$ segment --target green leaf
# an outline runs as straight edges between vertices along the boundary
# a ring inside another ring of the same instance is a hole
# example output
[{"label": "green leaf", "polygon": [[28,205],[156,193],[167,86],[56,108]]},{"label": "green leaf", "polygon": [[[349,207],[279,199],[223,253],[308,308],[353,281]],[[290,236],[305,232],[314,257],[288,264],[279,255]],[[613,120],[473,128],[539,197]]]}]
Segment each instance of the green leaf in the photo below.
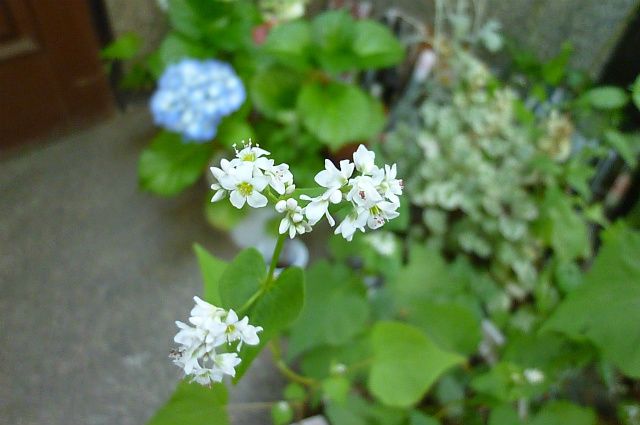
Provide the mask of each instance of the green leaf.
[{"label": "green leaf", "polygon": [[530,425],[596,425],[596,416],[592,409],[583,407],[564,401],[552,401],[545,405],[530,423]]},{"label": "green leaf", "polygon": [[409,425],[440,425],[440,422],[436,419],[421,412],[417,410],[413,410],[410,415]]},{"label": "green leaf", "polygon": [[[359,336],[341,346],[332,346],[326,345],[318,347],[306,352],[301,358],[301,369],[304,375],[320,380],[324,379],[331,375],[333,366],[340,364],[344,365],[348,368],[354,365],[369,361],[368,360],[371,356],[371,349],[368,335]],[[367,368],[360,367],[354,370],[357,376],[363,375],[367,372]]]},{"label": "green leaf", "polygon": [[350,394],[344,403],[329,402],[326,406],[326,414],[332,425],[405,425],[407,418],[407,414],[404,410],[392,408],[369,402],[354,394]]},{"label": "green leaf", "polygon": [[242,141],[246,141],[250,139],[255,139],[255,134],[250,124],[242,117],[232,115],[222,120],[217,132],[215,140],[219,143],[224,146],[232,147],[234,143],[239,145]]},{"label": "green leaf", "polygon": [[196,182],[207,165],[212,152],[211,144],[184,143],[180,135],[163,131],[154,138],[151,144],[143,151],[139,161],[138,168],[139,183],[143,189],[164,196],[170,196],[178,194],[187,187]]},{"label": "green leaf", "polygon": [[286,425],[291,423],[294,417],[294,413],[289,403],[283,401],[276,403],[272,406],[271,413],[272,421],[273,425]]},{"label": "green leaf", "polygon": [[283,271],[277,279],[257,300],[255,304],[250,310],[248,315],[252,324],[263,327],[260,337],[260,344],[256,346],[244,346],[240,355],[242,362],[236,369],[236,375],[232,382],[236,383],[242,377],[252,362],[266,344],[292,323],[298,316],[303,308],[304,300],[304,274],[301,268],[291,267]]},{"label": "green leaf", "polygon": [[222,302],[221,308],[238,310],[258,291],[266,276],[266,267],[262,255],[254,248],[247,248],[239,253],[232,261],[221,276],[219,284],[220,297]]},{"label": "green leaf", "polygon": [[230,422],[225,406],[228,399],[226,387],[222,384],[215,384],[210,388],[202,386],[198,384],[190,384],[183,380],[179,385],[167,403],[158,410],[148,423],[147,425],[228,425]]},{"label": "green leaf", "polygon": [[468,306],[451,302],[443,303],[417,300],[407,308],[408,321],[420,327],[443,349],[465,355],[470,355],[476,351],[481,338],[480,320]]},{"label": "green leaf", "polygon": [[321,386],[323,394],[323,398],[339,403],[343,403],[346,401],[351,385],[348,379],[342,376],[332,376],[322,381]]},{"label": "green leaf", "polygon": [[350,272],[345,266],[338,264],[330,264],[324,260],[314,264],[307,272],[305,299],[305,306],[300,316],[291,329],[288,350],[288,354],[291,359],[299,354],[312,348],[327,344],[332,345],[340,345],[350,341],[363,330],[369,315],[369,306],[366,299],[365,287],[361,281],[352,277]]},{"label": "green leaf", "polygon": [[388,67],[398,63],[404,58],[404,48],[387,27],[377,22],[369,20],[362,20],[355,23],[355,39],[353,43],[353,50],[357,57],[357,62],[359,67],[364,69]]},{"label": "green leaf", "polygon": [[356,68],[356,58],[352,48],[353,43],[356,33],[353,19],[345,10],[335,10],[323,13],[314,19],[312,26],[312,35],[315,49],[313,53],[315,57],[323,68],[329,72],[336,73]]},{"label": "green leaf", "polygon": [[217,258],[211,254],[199,244],[194,244],[194,250],[196,254],[202,275],[204,286],[204,300],[214,305],[218,306],[222,305],[219,290],[219,282],[222,275],[227,266],[226,262]]},{"label": "green leaf", "polygon": [[632,230],[622,223],[617,223],[605,231],[603,235],[604,243],[590,270],[585,277],[584,283],[570,294],[543,327],[543,331],[556,330],[575,338],[587,337],[599,348],[605,359],[619,367],[625,374],[636,378],[640,377],[640,326],[640,261],[640,233]]},{"label": "green leaf", "polygon": [[301,85],[301,77],[298,73],[286,68],[278,66],[272,66],[261,71],[256,74],[250,84],[250,91],[252,100],[258,110],[266,116],[284,122],[291,122],[295,115],[296,104]]},{"label": "green leaf", "polygon": [[138,52],[142,44],[142,39],[137,33],[125,33],[120,36],[101,51],[101,58],[108,60],[128,60],[133,58]]},{"label": "green leaf", "polygon": [[633,168],[637,162],[637,147],[633,146],[634,142],[638,143],[638,140],[627,136],[615,130],[605,130],[605,139],[620,155],[629,166]]},{"label": "green leaf", "polygon": [[373,138],[382,130],[385,124],[385,119],[380,102],[374,99],[355,86],[341,83],[312,83],[304,86],[298,98],[297,109],[305,127],[314,135],[334,151],[349,142],[361,141]]},{"label": "green leaf", "polygon": [[556,255],[562,260],[572,260],[577,258],[586,256],[590,250],[589,240],[587,232],[586,222],[582,218],[574,209],[569,196],[556,187],[552,187],[546,190],[545,196],[540,209],[541,215],[536,226],[541,237],[553,248]]},{"label": "green leaf", "polygon": [[636,108],[640,109],[640,75],[638,75],[632,87],[632,98]]},{"label": "green leaf", "polygon": [[202,59],[210,57],[211,53],[199,43],[177,33],[170,33],[162,42],[158,50],[158,59],[152,68],[156,76],[161,75],[165,68],[169,65],[186,58],[195,58]]},{"label": "green leaf", "polygon": [[278,25],[271,30],[265,42],[264,47],[265,51],[272,55],[281,63],[295,68],[304,69],[309,66],[310,56],[313,53],[311,47],[311,28],[309,23],[303,20],[299,20]]},{"label": "green leaf", "polygon": [[619,109],[626,105],[629,99],[627,93],[621,88],[613,86],[603,86],[594,88],[588,91],[583,95],[593,107],[603,110],[608,110]]},{"label": "green leaf", "polygon": [[444,351],[438,347],[416,327],[398,322],[386,322],[382,321],[374,325],[372,333],[372,343],[374,358],[368,382],[368,387],[370,391],[378,400],[390,406],[407,407],[414,405],[421,399],[440,375],[450,368],[463,362],[464,358],[456,354]]},{"label": "green leaf", "polygon": [[504,404],[492,409],[489,420],[488,425],[518,425],[523,423],[520,419],[517,412],[511,404]]},{"label": "green leaf", "polygon": [[216,49],[231,51],[251,45],[251,31],[254,24],[258,22],[258,12],[253,2],[243,1],[232,2],[219,0],[170,0],[169,4],[170,8],[168,14],[172,27],[177,31],[193,39],[201,41],[212,49],[211,54],[215,54]]}]

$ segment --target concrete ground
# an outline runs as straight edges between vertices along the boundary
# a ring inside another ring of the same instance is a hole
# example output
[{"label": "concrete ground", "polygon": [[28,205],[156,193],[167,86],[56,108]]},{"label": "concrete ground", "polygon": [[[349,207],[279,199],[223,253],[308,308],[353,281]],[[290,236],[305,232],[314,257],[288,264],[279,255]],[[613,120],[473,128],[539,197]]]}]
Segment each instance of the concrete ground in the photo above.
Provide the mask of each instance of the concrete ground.
[{"label": "concrete ground", "polygon": [[[138,107],[90,130],[0,160],[0,424],[95,425],[143,425],[171,393],[180,374],[167,357],[175,330],[174,319],[185,320],[192,305],[191,296],[201,293],[201,280],[191,245],[197,241],[222,257],[230,258],[237,250],[227,238],[207,227],[202,216],[203,190],[192,190],[174,199],[160,199],[137,190],[136,167],[138,156],[153,130],[145,108]],[[268,424],[269,411],[245,403],[273,400],[281,394],[282,381],[263,356],[238,387],[232,389],[232,403],[243,403],[231,409],[233,424]]]}]

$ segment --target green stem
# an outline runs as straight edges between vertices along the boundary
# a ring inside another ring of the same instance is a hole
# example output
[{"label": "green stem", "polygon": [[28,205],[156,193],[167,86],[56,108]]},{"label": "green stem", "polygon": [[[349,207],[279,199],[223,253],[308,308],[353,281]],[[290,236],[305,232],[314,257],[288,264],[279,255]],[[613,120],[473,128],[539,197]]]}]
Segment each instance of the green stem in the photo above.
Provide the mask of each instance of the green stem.
[{"label": "green stem", "polygon": [[282,234],[278,236],[275,248],[273,253],[269,270],[266,282],[264,287],[268,287],[272,283],[275,270],[286,239],[286,234]]},{"label": "green stem", "polygon": [[318,383],[315,379],[301,375],[289,368],[282,358],[280,348],[277,344],[275,339],[269,342],[269,346],[273,354],[273,358],[274,362],[281,373],[287,378],[291,381],[307,386],[312,387],[316,386]]}]

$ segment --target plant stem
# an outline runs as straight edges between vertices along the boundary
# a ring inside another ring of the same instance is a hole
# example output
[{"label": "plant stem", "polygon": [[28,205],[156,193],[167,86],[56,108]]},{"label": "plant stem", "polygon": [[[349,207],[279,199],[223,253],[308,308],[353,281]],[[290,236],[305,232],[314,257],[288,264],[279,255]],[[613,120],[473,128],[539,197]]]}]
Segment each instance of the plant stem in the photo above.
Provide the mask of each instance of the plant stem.
[{"label": "plant stem", "polygon": [[278,261],[283,248],[286,237],[286,234],[282,234],[278,236],[275,248],[273,253],[269,270],[265,286],[269,286],[273,280],[273,277]]},{"label": "plant stem", "polygon": [[273,354],[273,358],[274,362],[281,373],[287,378],[291,381],[301,384],[306,386],[313,387],[317,385],[317,381],[312,378],[303,376],[290,369],[284,361],[281,356],[281,352],[279,347],[274,339],[269,342],[269,346]]}]

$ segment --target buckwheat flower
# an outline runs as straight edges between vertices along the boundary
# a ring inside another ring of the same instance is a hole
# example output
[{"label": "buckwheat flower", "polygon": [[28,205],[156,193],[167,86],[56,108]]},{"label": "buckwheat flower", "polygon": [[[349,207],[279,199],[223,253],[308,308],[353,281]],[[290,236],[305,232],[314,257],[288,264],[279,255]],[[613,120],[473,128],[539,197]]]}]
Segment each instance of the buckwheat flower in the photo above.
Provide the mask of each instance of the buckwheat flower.
[{"label": "buckwheat flower", "polygon": [[[335,221],[329,212],[329,205],[333,198],[336,204],[341,201],[342,195],[340,191],[333,191],[328,194],[326,193],[318,197],[313,198],[306,195],[301,195],[300,198],[309,202],[305,208],[305,215],[311,225],[315,225],[324,215],[332,228],[335,224]],[[330,196],[335,193],[339,194],[341,196]]]},{"label": "buckwheat flower", "polygon": [[258,175],[254,176],[254,169],[252,165],[244,164],[237,167],[234,173],[226,174],[219,180],[221,186],[230,192],[230,200],[233,206],[239,209],[243,207],[245,203],[254,208],[260,208],[266,206],[268,202],[267,198],[261,193],[268,184],[268,179],[262,175]]},{"label": "buckwheat flower", "polygon": [[544,373],[537,369],[527,369],[525,370],[524,370],[523,374],[528,383],[535,385],[543,382],[545,378]]},{"label": "buckwheat flower", "polygon": [[403,184],[402,180],[396,178],[397,176],[397,172],[396,163],[391,166],[385,164],[384,169],[384,176],[379,184],[378,189],[381,195],[390,201],[394,203],[399,203],[399,199],[398,195],[402,195],[403,188]]},{"label": "buckwheat flower", "polygon": [[367,223],[370,214],[367,208],[356,208],[341,222],[335,230],[334,234],[340,234],[348,241],[352,240],[356,230],[365,231],[364,227]]},{"label": "buckwheat flower", "polygon": [[269,178],[269,184],[278,194],[283,195],[286,193],[288,187],[293,184],[293,174],[289,170],[289,164],[284,164],[274,165],[269,168],[265,170],[264,174]]},{"label": "buckwheat flower", "polygon": [[381,201],[374,205],[369,209],[369,215],[367,219],[367,224],[370,229],[377,229],[381,227],[388,221],[399,216],[397,210],[399,207],[399,203],[395,203],[386,201]]},{"label": "buckwheat flower", "polygon": [[349,181],[350,189],[346,196],[346,199],[361,207],[370,208],[374,205],[383,200],[383,198],[378,191],[378,187],[382,181],[384,173],[375,173],[373,177],[365,175],[357,176]]},{"label": "buckwheat flower", "polygon": [[289,237],[293,239],[296,234],[303,234],[311,231],[311,225],[304,220],[304,209],[300,207],[295,199],[291,198],[285,200],[280,200],[275,207],[276,211],[280,213],[285,213],[285,217],[282,218],[279,227],[279,233],[284,234],[289,233]]},{"label": "buckwheat flower", "polygon": [[353,173],[355,165],[346,159],[339,162],[340,170],[328,159],[325,159],[325,169],[316,174],[314,178],[317,184],[327,189],[325,193],[325,199],[329,199],[334,203],[339,202],[342,196],[340,189],[348,184],[350,178]]},{"label": "buckwheat flower", "polygon": [[176,322],[179,330],[173,340],[180,345],[177,349],[171,351],[170,358],[179,367],[194,381],[204,385],[222,381],[224,375],[235,376],[235,367],[242,361],[236,353],[219,353],[215,350],[222,345],[239,341],[236,348],[239,352],[243,344],[254,345],[259,344],[258,332],[262,331],[262,327],[250,325],[246,316],[241,321],[233,310],[227,311],[211,304],[197,297],[194,297],[195,305],[191,311],[189,321],[193,326],[180,322]]},{"label": "buckwheat flower", "polygon": [[353,156],[355,167],[359,172],[365,175],[372,173],[376,167],[375,164],[375,154],[373,151],[369,151],[364,145],[360,145],[356,151]]},{"label": "buckwheat flower", "polygon": [[253,326],[248,323],[249,318],[245,316],[242,320],[240,320],[234,310],[230,309],[222,321],[224,328],[224,330],[220,337],[219,341],[226,342],[228,345],[235,341],[240,341],[236,351],[240,351],[243,343],[250,345],[256,345],[260,342],[257,333],[263,330],[263,328],[259,326]]},{"label": "buckwheat flower", "polygon": [[203,61],[192,59],[185,59],[177,63],[168,66],[158,81],[158,88],[151,98],[150,105],[155,123],[171,131],[181,134],[186,141],[205,142],[210,140],[216,135],[218,126],[222,118],[239,109],[246,97],[245,91],[241,81],[235,73],[231,66],[223,62],[212,60]]},{"label": "buckwheat flower", "polygon": [[[255,168],[261,170],[269,170],[273,165],[273,161],[265,157],[271,153],[259,147],[259,145],[253,145],[250,139],[248,144],[243,143],[243,148],[239,152],[236,148],[236,158],[229,162],[236,167],[243,164],[250,164]],[[234,143],[234,149],[237,147]]]}]

